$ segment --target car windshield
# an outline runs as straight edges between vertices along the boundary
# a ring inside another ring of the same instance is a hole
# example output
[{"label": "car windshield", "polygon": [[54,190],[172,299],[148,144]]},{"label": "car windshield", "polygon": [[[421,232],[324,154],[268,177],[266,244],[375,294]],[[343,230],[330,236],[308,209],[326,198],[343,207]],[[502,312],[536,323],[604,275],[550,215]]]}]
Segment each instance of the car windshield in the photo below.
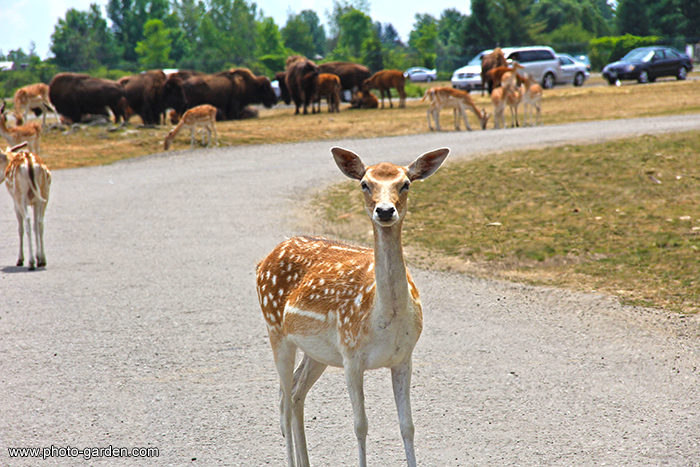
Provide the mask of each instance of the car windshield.
[{"label": "car windshield", "polygon": [[480,54],[476,56],[470,61],[469,61],[467,65],[470,66],[481,66],[482,59],[482,55]]},{"label": "car windshield", "polygon": [[647,49],[637,49],[633,50],[623,57],[621,61],[650,61],[653,55],[654,51]]}]

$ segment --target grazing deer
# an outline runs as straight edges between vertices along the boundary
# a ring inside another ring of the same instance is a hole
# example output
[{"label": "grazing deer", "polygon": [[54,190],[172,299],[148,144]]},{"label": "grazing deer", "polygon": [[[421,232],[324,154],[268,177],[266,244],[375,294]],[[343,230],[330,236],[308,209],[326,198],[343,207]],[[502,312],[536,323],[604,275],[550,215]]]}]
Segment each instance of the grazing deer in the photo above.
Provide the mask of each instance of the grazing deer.
[{"label": "grazing deer", "polygon": [[[190,109],[183,114],[175,128],[170,131],[166,137],[164,143],[164,149],[168,150],[171,146],[174,139],[181,130],[186,128],[191,130],[191,148],[195,148],[196,131],[200,126],[206,131],[208,139],[207,146],[211,146],[211,137],[213,132],[215,140],[215,144],[218,145],[218,137],[215,124],[217,111],[216,107],[208,104],[204,104]],[[204,144],[204,134],[202,137],[202,144]]]},{"label": "grazing deer", "polygon": [[25,86],[17,90],[14,95],[14,113],[16,120],[18,126],[23,124],[29,110],[41,108],[43,120],[42,125],[46,126],[46,115],[50,109],[54,114],[57,121],[60,121],[57,111],[51,103],[49,97],[49,85],[42,83],[33,84]]},{"label": "grazing deer", "polygon": [[466,129],[471,131],[465,109],[470,109],[478,118],[482,129],[486,129],[489,116],[484,109],[479,110],[474,103],[468,92],[447,87],[434,87],[427,90],[420,102],[428,100],[429,104],[427,112],[427,118],[430,130],[434,130],[431,123],[431,114],[435,124],[436,130],[441,131],[439,120],[439,113],[444,108],[450,108],[454,109],[454,122],[456,130],[460,131],[459,120],[460,115],[465,123]]},{"label": "grazing deer", "polygon": [[399,108],[405,108],[405,104],[406,94],[404,89],[405,85],[405,77],[402,71],[398,70],[382,70],[377,72],[368,79],[363,82],[363,92],[367,92],[374,88],[378,89],[381,94],[381,107],[384,108],[384,97],[386,92],[391,108],[393,108],[393,104],[391,98],[391,88],[395,88],[399,95]]},{"label": "grazing deer", "polygon": [[543,92],[542,87],[530,76],[526,76],[523,81],[524,89],[523,99],[524,111],[524,126],[528,126],[528,113],[532,114],[533,108],[536,112],[536,116],[531,115],[530,118],[531,127],[535,119],[535,125],[540,125],[541,103]]},{"label": "grazing deer", "polygon": [[7,128],[7,118],[4,111],[5,109],[5,101],[0,106],[0,135],[6,139],[11,146],[15,146],[25,142],[28,144],[29,151],[35,154],[39,154],[41,133],[42,129],[41,125],[37,122],[32,122],[12,128]]},{"label": "grazing deer", "polygon": [[[408,467],[415,467],[414,432],[410,402],[411,354],[423,328],[422,310],[418,291],[405,265],[401,239],[402,224],[407,211],[407,195],[412,182],[429,177],[439,168],[449,153],[447,148],[437,149],[422,155],[406,168],[386,162],[366,167],[358,156],[349,150],[336,147],[330,149],[340,170],[348,177],[359,181],[374,231],[374,250],[316,237],[294,237],[279,244],[257,267],[257,293],[266,323],[281,387],[281,428],[285,438],[288,466],[293,467],[296,459],[301,467],[309,466],[303,418],[305,396],[328,366],[343,367],[354,416],[354,426],[359,448],[359,466],[366,467],[366,439],[368,427],[364,404],[363,377],[365,370],[387,367],[391,369],[393,388]],[[305,352],[299,366],[294,370],[297,347]]]},{"label": "grazing deer", "polygon": [[[23,143],[0,153],[0,184],[4,181],[9,192],[13,199],[19,226],[19,253],[17,266],[24,266],[24,234],[26,225],[29,254],[29,270],[46,266],[46,258],[43,239],[44,225],[44,216],[49,197],[51,178],[50,172],[39,156],[28,152],[19,152],[17,151],[27,143]],[[32,240],[32,225],[28,210],[32,206],[34,222],[34,234],[37,252],[35,261]]]}]

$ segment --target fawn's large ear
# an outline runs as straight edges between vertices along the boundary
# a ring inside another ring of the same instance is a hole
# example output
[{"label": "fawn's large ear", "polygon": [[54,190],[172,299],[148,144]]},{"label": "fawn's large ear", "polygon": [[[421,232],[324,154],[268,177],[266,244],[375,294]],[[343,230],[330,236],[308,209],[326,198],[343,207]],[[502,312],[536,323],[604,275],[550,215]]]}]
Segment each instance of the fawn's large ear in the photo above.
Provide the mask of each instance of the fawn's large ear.
[{"label": "fawn's large ear", "polygon": [[410,181],[418,180],[422,180],[427,178],[438,170],[450,152],[450,148],[441,148],[427,152],[417,158],[413,163],[408,166],[408,177]]},{"label": "fawn's large ear", "polygon": [[352,179],[360,180],[364,177],[366,170],[365,166],[358,155],[346,149],[338,147],[332,147],[331,151],[336,163],[341,171],[348,177]]}]

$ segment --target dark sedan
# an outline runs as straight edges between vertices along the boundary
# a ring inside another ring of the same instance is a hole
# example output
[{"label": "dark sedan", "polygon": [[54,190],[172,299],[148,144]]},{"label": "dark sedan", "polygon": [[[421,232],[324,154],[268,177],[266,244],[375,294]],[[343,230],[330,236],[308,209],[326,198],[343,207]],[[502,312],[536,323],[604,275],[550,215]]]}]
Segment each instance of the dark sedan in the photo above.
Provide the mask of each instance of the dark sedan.
[{"label": "dark sedan", "polygon": [[615,84],[619,80],[636,80],[641,83],[654,82],[658,77],[673,76],[682,81],[692,69],[692,62],[687,55],[672,48],[655,46],[639,48],[632,50],[619,61],[606,65],[602,72],[603,77],[611,84]]}]

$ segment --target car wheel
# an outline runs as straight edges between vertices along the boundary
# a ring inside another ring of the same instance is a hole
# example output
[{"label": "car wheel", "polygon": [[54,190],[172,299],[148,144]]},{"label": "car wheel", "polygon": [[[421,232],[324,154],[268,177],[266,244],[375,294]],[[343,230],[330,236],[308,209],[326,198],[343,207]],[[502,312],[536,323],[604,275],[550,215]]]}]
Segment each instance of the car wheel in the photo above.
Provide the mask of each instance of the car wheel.
[{"label": "car wheel", "polygon": [[608,81],[610,85],[615,85],[617,80],[612,78],[609,78]]},{"label": "car wheel", "polygon": [[551,73],[547,73],[544,77],[542,83],[542,87],[545,89],[551,89],[554,85],[554,75]]},{"label": "car wheel", "polygon": [[432,80],[432,79],[431,77],[427,77],[426,80],[429,84]]},{"label": "car wheel", "polygon": [[679,80],[685,80],[687,76],[687,69],[683,66],[681,66],[678,71],[677,78]]},{"label": "car wheel", "polygon": [[574,86],[582,86],[584,83],[584,77],[583,73],[580,72],[575,75],[575,77],[573,83]]},{"label": "car wheel", "polygon": [[647,71],[645,70],[641,70],[637,79],[639,83],[644,84],[648,83],[649,81],[649,76]]}]

